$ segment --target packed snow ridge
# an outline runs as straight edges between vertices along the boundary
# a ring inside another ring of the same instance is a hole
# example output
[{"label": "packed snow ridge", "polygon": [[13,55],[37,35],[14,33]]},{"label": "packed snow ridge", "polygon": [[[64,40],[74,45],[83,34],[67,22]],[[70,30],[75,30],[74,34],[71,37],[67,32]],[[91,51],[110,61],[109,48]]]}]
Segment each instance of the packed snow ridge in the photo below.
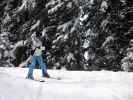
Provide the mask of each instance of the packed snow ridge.
[{"label": "packed snow ridge", "polygon": [[[49,74],[55,77],[59,77],[63,78],[61,80],[49,79],[45,79],[45,82],[41,83],[41,82],[25,79],[28,69],[26,68],[5,68],[1,67],[0,70],[0,100],[133,100],[133,73],[125,72],[121,72],[101,71],[90,71],[92,72],[85,71],[87,72],[81,71],[74,71],[54,70],[48,70]],[[40,77],[41,73],[41,70],[36,69],[34,72],[34,77]]]}]

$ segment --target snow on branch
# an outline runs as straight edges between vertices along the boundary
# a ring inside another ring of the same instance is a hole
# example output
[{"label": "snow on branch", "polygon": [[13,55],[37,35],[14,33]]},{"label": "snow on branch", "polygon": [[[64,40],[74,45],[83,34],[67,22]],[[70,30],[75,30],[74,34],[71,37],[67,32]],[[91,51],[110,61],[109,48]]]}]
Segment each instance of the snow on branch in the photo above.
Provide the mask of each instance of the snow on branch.
[{"label": "snow on branch", "polygon": [[22,11],[23,9],[27,10],[26,9],[30,10],[34,9],[36,5],[36,1],[34,0],[23,0],[22,3],[22,5],[18,8],[17,12]]},{"label": "snow on branch", "polygon": [[13,49],[11,51],[11,57],[14,58],[15,58],[15,57],[14,53],[17,48],[21,46],[25,46],[27,42],[25,39],[25,41],[21,40],[22,41],[19,41],[13,45]]},{"label": "snow on branch", "polygon": [[57,29],[59,30],[63,30],[61,31],[65,32],[69,30],[69,26],[73,25],[72,24],[72,20],[70,20],[70,21],[61,25],[59,25]]},{"label": "snow on branch", "polygon": [[40,20],[38,20],[33,26],[32,24],[30,31],[31,31],[37,28],[40,24]]},{"label": "snow on branch", "polygon": [[48,14],[54,14],[52,13],[57,12],[57,10],[59,10],[64,4],[64,2],[59,1],[61,0],[55,1],[52,0],[51,2],[46,5],[46,8],[52,8],[48,10]]},{"label": "snow on branch", "polygon": [[103,1],[101,4],[101,6],[100,11],[105,12],[106,12],[107,7],[108,9],[108,5],[107,1]]}]

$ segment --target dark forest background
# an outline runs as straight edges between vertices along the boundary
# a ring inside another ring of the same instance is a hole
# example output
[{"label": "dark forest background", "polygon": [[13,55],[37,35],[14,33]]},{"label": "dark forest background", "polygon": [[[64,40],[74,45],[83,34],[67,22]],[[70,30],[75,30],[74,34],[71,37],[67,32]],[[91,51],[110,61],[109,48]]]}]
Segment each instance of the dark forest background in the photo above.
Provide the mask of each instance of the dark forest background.
[{"label": "dark forest background", "polygon": [[121,70],[128,71],[132,71],[133,65],[133,0],[0,0],[0,66],[15,66],[17,67],[29,57],[32,43],[31,42],[31,34],[36,33],[38,38],[41,40],[46,49],[43,56],[48,68],[60,69],[64,68],[68,70],[101,70],[101,69],[117,71]]}]

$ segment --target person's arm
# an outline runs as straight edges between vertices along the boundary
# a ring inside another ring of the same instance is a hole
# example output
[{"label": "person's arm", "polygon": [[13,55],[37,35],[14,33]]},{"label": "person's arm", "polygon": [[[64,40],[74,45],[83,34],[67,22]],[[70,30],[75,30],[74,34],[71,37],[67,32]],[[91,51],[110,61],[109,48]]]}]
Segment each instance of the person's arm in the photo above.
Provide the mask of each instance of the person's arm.
[{"label": "person's arm", "polygon": [[33,56],[36,49],[32,49],[30,52],[31,55]]}]

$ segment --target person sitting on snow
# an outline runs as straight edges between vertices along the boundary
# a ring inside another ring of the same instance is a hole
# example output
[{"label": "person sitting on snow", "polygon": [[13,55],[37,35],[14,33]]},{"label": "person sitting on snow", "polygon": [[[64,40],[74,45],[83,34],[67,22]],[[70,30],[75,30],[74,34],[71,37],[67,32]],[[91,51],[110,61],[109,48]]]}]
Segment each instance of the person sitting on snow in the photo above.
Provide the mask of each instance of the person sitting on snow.
[{"label": "person sitting on snow", "polygon": [[28,74],[26,78],[29,79],[30,79],[34,80],[33,73],[33,69],[35,68],[36,64],[39,64],[40,68],[41,66],[42,72],[42,79],[45,77],[49,78],[50,77],[48,73],[46,68],[46,64],[43,62],[42,53],[42,51],[46,48],[42,47],[42,44],[40,40],[36,38],[36,34],[35,33],[31,36],[33,44],[33,48],[31,49],[33,49],[31,53],[32,57],[31,64],[28,65],[29,69]]}]

